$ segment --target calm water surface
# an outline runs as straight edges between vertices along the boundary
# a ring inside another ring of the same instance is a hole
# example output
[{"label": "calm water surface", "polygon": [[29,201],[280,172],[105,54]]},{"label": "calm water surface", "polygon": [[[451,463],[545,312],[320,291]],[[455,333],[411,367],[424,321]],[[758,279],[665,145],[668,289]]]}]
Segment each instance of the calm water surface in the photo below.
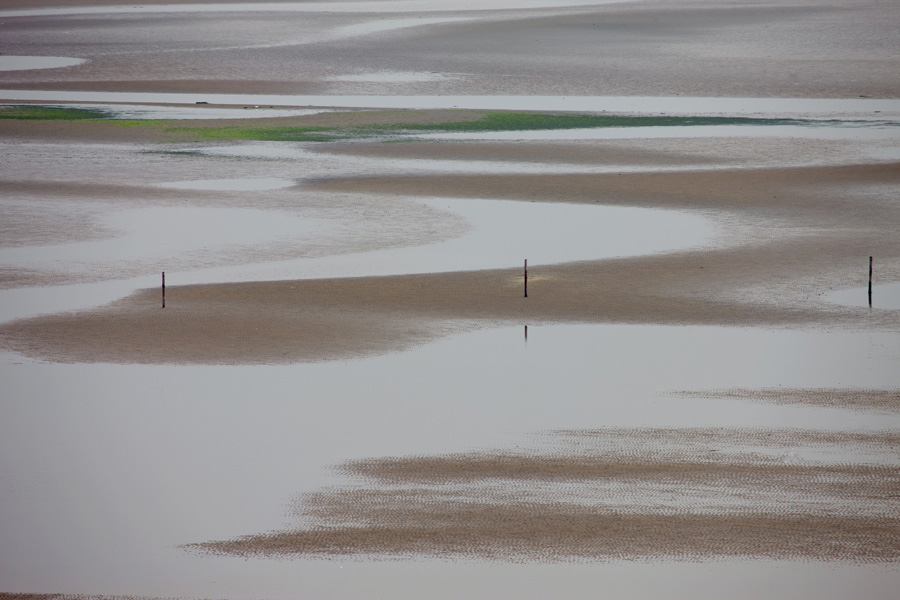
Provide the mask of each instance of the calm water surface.
[{"label": "calm water surface", "polygon": [[[302,494],[342,482],[328,467],[347,459],[376,456],[402,456],[529,446],[528,434],[561,428],[643,427],[760,427],[847,430],[897,430],[900,417],[827,409],[672,396],[668,392],[690,388],[899,386],[900,335],[880,333],[861,334],[728,328],[623,326],[531,326],[526,344],[522,328],[512,327],[452,337],[410,351],[370,359],[277,367],[114,366],[45,364],[3,354],[0,367],[6,398],[0,406],[0,552],[0,578],[7,589],[216,597],[288,597],[298,594],[337,598],[362,594],[378,598],[460,597],[492,598],[514,588],[527,598],[540,598],[558,584],[570,598],[595,597],[596,589],[621,586],[623,597],[677,597],[667,586],[705,582],[691,597],[719,598],[726,589],[746,598],[776,582],[825,598],[842,598],[848,587],[865,586],[868,598],[888,597],[898,577],[891,568],[756,561],[679,564],[491,565],[469,561],[271,560],[200,556],[179,549],[177,545],[297,526],[289,508]],[[577,575],[578,582],[565,582],[565,575]]]},{"label": "calm water surface", "polygon": [[364,96],[229,94],[212,94],[15,90],[0,90],[0,99],[18,101],[192,104],[198,101],[230,105],[253,105],[305,107],[441,109],[449,108],[499,110],[559,111],[674,114],[699,114],[832,115],[851,114],[900,113],[900,99],[747,98],[657,97],[609,96],[452,96],[391,96],[369,95]]}]

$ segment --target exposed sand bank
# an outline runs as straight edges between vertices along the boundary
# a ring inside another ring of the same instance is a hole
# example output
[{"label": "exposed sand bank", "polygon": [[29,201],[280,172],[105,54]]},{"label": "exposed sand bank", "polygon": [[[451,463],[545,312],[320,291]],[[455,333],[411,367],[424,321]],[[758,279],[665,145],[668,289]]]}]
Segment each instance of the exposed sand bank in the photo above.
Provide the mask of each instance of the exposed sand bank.
[{"label": "exposed sand bank", "polygon": [[[738,1],[695,0],[682,2],[648,1],[534,10],[458,11],[453,16],[477,17],[473,20],[365,34],[367,24],[397,15],[360,10],[350,14],[284,12],[277,21],[219,20],[210,28],[208,13],[180,14],[177,23],[165,22],[166,46],[161,49],[157,38],[145,36],[146,24],[139,13],[94,21],[91,46],[78,45],[79,57],[89,61],[81,66],[44,73],[27,71],[0,74],[0,87],[85,90],[224,92],[314,93],[497,94],[498,89],[515,94],[615,95],[856,98],[860,96],[898,98],[897,7],[894,3],[805,0],[763,5]],[[16,19],[16,28],[8,32],[5,53],[26,53],[28,41],[41,37],[43,54],[68,56],[73,47],[53,32],[71,25],[73,18],[57,14],[36,19]],[[433,82],[339,82],[340,76],[383,72],[436,73]],[[29,3],[7,2],[2,7],[13,9]]]},{"label": "exposed sand bank", "polygon": [[817,390],[781,388],[777,389],[742,389],[691,391],[683,391],[680,395],[691,397],[738,399],[787,405],[798,405],[820,407],[837,407],[854,410],[868,410],[888,414],[900,411],[900,390],[822,389]]},{"label": "exposed sand bank", "polygon": [[815,168],[699,171],[695,172],[552,175],[463,175],[342,179],[315,183],[311,189],[357,193],[488,198],[593,203],[704,211],[723,226],[720,245],[660,255],[555,265],[531,266],[526,300],[521,269],[343,279],[224,284],[167,288],[167,308],[161,311],[159,290],[145,290],[109,306],[75,314],[55,315],[0,326],[4,346],[33,356],[68,362],[241,363],[313,361],[366,355],[409,347],[450,331],[501,324],[531,324],[561,322],[795,326],[820,325],[897,330],[900,320],[895,312],[838,307],[818,299],[829,290],[866,284],[868,255],[878,255],[880,278],[900,276],[900,248],[895,241],[900,219],[885,191],[900,181],[900,168],[895,164]]},{"label": "exposed sand bank", "polygon": [[[0,585],[4,590],[77,591],[80,595],[0,593],[0,600],[80,600],[157,597],[219,597],[564,598],[739,597],[895,597],[900,536],[896,358],[900,311],[844,307],[823,300],[828,291],[866,285],[868,257],[875,255],[876,281],[900,281],[900,155],[894,139],[646,139],[569,143],[431,142],[298,144],[294,155],[204,154],[232,143],[162,125],[0,121],[4,169],[0,176],[0,248],[35,249],[123,235],[97,216],[124,207],[250,208],[286,212],[296,219],[334,218],[338,234],[304,246],[303,236],[199,257],[163,256],[163,267],[188,271],[302,257],[324,257],[443,241],[465,229],[458,216],[408,206],[410,198],[453,197],[640,207],[700,214],[717,229],[712,244],[656,255],[553,265],[529,254],[528,299],[522,297],[522,263],[492,270],[379,277],[172,286],[161,310],[159,288],[142,290],[106,306],[0,324],[0,350],[20,351],[37,362],[4,354],[0,432]],[[186,92],[190,103],[212,93],[422,96],[626,96],[750,98],[900,98],[900,4],[878,0],[797,0],[761,4],[744,0],[643,0],[595,7],[460,12],[445,3],[455,22],[393,28],[411,15],[370,11],[340,14],[292,12],[120,13],[3,18],[0,53],[84,58],[74,67],[0,72],[0,89]],[[758,347],[732,330],[708,349],[694,347],[696,330],[656,347],[658,327],[629,328],[599,349],[582,343],[576,352],[521,339],[521,326],[560,323],[693,324],[801,329],[824,334],[795,347],[777,335]],[[0,268],[0,289],[111,280],[163,270],[142,255],[130,263],[101,257],[93,271],[14,264]],[[343,111],[283,119],[191,122],[197,128],[431,122],[478,118],[480,111]],[[458,354],[400,355],[335,364],[293,365],[390,354],[452,333],[516,324],[512,343],[470,353],[460,373],[446,367]],[[282,178],[298,185],[264,192],[181,190],[157,186],[224,178]],[[0,0],[0,10],[125,4],[120,0]],[[292,365],[285,368],[129,367],[121,364]],[[853,344],[832,356],[811,346],[843,343],[851,331]],[[494,371],[515,344],[523,364]],[[591,166],[619,166],[623,173],[584,173]],[[623,352],[638,328],[654,332]],[[831,389],[843,385],[885,385],[885,389]],[[654,377],[676,364],[677,378]],[[513,436],[555,428],[531,440]],[[532,388],[527,405],[514,390]]]},{"label": "exposed sand bank", "polygon": [[900,553],[900,516],[894,499],[900,491],[900,471],[895,464],[833,464],[792,458],[814,449],[841,453],[854,446],[890,453],[898,442],[897,435],[834,433],[804,431],[689,430],[606,430],[557,432],[563,446],[558,453],[504,453],[377,459],[353,462],[341,467],[359,483],[312,494],[302,499],[297,510],[309,525],[297,530],[270,533],[190,546],[202,551],[243,555],[410,555],[551,561],[589,559],[653,558],[706,559],[714,556],[878,562],[896,560]]}]

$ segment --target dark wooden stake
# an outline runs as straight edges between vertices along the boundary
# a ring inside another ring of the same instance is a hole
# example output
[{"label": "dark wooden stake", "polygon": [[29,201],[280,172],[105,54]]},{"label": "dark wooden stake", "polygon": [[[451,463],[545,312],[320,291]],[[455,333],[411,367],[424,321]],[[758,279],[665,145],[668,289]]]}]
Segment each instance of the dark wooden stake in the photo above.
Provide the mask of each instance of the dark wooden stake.
[{"label": "dark wooden stake", "polygon": [[165,273],[163,270],[162,275],[162,308],[165,308]]},{"label": "dark wooden stake", "polygon": [[528,327],[526,324],[524,327],[524,337],[526,342],[527,342],[528,336]]},{"label": "dark wooden stake", "polygon": [[528,297],[527,288],[528,279],[527,264],[527,259],[525,259],[524,266],[524,297],[526,298]]},{"label": "dark wooden stake", "polygon": [[870,255],[869,270],[868,296],[869,305],[870,309],[872,306],[872,289],[873,267],[873,257]]}]

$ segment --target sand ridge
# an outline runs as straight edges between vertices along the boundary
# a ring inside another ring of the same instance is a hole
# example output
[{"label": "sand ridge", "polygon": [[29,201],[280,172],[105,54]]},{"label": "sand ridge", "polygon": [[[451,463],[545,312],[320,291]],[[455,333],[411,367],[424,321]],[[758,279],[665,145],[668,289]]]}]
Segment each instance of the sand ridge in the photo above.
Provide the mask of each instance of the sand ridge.
[{"label": "sand ridge", "polygon": [[456,196],[610,204],[699,211],[717,218],[723,229],[718,245],[657,255],[530,267],[528,299],[523,297],[523,273],[519,267],[500,270],[336,279],[202,285],[167,288],[167,309],[160,310],[159,290],[143,290],[109,306],[73,314],[43,317],[0,325],[3,346],[29,355],[67,362],[180,363],[220,364],[313,361],[375,354],[413,346],[449,332],[496,325],[554,323],[630,323],[849,327],[897,330],[900,320],[894,312],[839,307],[819,300],[827,290],[866,285],[868,255],[878,256],[880,277],[900,276],[900,248],[895,241],[900,218],[891,201],[868,195],[873,186],[888,189],[900,182],[900,165],[886,164],[771,169],[724,169],[661,173],[529,175],[453,175],[393,176],[323,180],[307,184],[307,189],[341,193],[410,196]]},{"label": "sand ridge", "polygon": [[[848,444],[889,450],[899,443],[896,435],[729,429],[607,430],[553,432],[563,443],[558,452],[544,450],[356,460],[339,468],[355,482],[309,494],[298,500],[297,515],[305,524],[295,529],[190,545],[193,550],[218,554],[336,556],[345,555],[463,557],[497,560],[551,561],[672,558],[698,560],[724,556],[876,562],[895,560],[900,552],[900,519],[895,498],[900,496],[900,470],[896,464],[853,464],[809,461],[795,456],[822,449],[847,457]],[[751,452],[734,451],[743,445]]]}]

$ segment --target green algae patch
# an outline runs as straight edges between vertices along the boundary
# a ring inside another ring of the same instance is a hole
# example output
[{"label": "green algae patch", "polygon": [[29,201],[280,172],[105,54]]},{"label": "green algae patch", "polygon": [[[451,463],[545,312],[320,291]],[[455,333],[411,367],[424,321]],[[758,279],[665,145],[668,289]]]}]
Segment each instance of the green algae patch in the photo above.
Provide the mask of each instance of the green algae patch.
[{"label": "green algae patch", "polygon": [[248,118],[239,121],[209,120],[204,121],[119,119],[101,108],[70,108],[62,106],[11,105],[0,108],[0,119],[55,122],[84,123],[80,126],[100,132],[102,127],[133,128],[139,136],[168,142],[249,141],[294,142],[323,142],[374,139],[390,142],[435,133],[465,133],[647,127],[758,126],[792,125],[809,127],[822,126],[865,126],[898,124],[854,121],[730,116],[695,116],[586,114],[490,111],[402,111],[398,112],[370,111],[302,117]]},{"label": "green algae patch", "polygon": [[0,119],[15,120],[26,120],[43,121],[48,120],[61,121],[108,120],[110,116],[101,110],[69,107],[46,106],[36,105],[12,105],[8,106],[0,106]]},{"label": "green algae patch", "polygon": [[775,119],[740,117],[635,116],[611,115],[523,113],[492,112],[478,119],[432,123],[402,123],[343,126],[237,126],[205,127],[189,126],[167,127],[165,131],[214,140],[233,140],[322,142],[355,139],[405,137],[431,133],[460,133],[628,127],[733,125],[788,125],[807,124],[811,122],[797,119]]},{"label": "green algae patch", "polygon": [[214,140],[228,141],[233,140],[272,141],[307,142],[316,142],[331,141],[359,137],[370,137],[375,134],[365,136],[356,132],[357,128],[304,126],[235,127],[231,126],[217,127],[202,127],[181,126],[166,128],[166,132]]}]

